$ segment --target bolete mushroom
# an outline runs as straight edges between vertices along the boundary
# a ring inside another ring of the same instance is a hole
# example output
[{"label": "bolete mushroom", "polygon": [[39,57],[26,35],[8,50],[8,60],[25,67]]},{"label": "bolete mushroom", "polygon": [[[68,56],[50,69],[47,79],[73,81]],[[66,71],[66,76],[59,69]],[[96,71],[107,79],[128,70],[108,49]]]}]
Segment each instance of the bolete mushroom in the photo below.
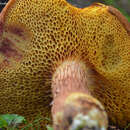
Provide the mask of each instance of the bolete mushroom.
[{"label": "bolete mushroom", "polygon": [[[56,130],[76,130],[76,128],[88,129],[93,128],[103,130],[107,129],[107,118],[106,111],[111,122],[121,127],[123,127],[130,122],[130,24],[118,10],[112,7],[101,4],[94,4],[89,7],[82,9],[77,8],[72,6],[64,0],[10,0],[0,15],[0,114],[9,113],[13,113],[23,115],[30,121],[40,113],[45,117],[50,115],[51,90],[53,95],[52,109],[52,113],[54,128]],[[45,128],[46,121],[42,124]]]}]

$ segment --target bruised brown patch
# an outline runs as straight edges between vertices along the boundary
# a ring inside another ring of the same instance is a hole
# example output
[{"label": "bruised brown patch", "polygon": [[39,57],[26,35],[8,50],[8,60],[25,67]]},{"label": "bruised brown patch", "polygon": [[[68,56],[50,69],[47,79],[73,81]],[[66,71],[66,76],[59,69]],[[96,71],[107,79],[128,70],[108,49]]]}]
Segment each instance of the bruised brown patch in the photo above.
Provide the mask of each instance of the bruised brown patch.
[{"label": "bruised brown patch", "polygon": [[111,6],[109,6],[108,9],[109,12],[113,15],[117,17],[119,21],[123,24],[124,27],[127,31],[130,36],[130,24],[126,18],[125,19],[125,15],[124,17],[120,12],[121,11],[119,11],[115,8]]},{"label": "bruised brown patch", "polygon": [[16,28],[11,28],[11,32],[14,33],[14,34],[20,36],[21,37],[25,36],[23,35],[24,31],[22,29],[18,28],[14,27]]},{"label": "bruised brown patch", "polygon": [[23,39],[24,40],[26,40],[26,31],[23,30],[21,26],[21,28],[16,26],[9,26],[8,28],[10,33],[14,34],[14,35],[19,37]]},{"label": "bruised brown patch", "polygon": [[10,40],[6,38],[6,39],[3,40],[0,45],[0,54],[4,56],[6,58],[2,61],[4,62],[2,63],[7,62],[10,60],[8,59],[15,59],[13,60],[18,61],[22,58],[22,54],[20,54],[18,50],[15,46]]}]

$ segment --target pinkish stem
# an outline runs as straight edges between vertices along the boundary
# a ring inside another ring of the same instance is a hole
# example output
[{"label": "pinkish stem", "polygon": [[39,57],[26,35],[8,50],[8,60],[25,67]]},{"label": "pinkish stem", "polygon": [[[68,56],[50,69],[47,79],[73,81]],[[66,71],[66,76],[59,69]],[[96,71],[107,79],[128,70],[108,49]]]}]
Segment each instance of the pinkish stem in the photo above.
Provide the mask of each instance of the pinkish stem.
[{"label": "pinkish stem", "polygon": [[96,99],[92,97],[90,91],[89,93],[88,84],[89,81],[88,76],[88,69],[84,63],[73,61],[67,61],[57,68],[57,69],[53,76],[52,85],[53,100],[52,113],[54,128],[56,130],[76,130],[81,127],[82,128],[100,128],[103,130],[107,129],[107,117],[104,109],[102,105]]}]

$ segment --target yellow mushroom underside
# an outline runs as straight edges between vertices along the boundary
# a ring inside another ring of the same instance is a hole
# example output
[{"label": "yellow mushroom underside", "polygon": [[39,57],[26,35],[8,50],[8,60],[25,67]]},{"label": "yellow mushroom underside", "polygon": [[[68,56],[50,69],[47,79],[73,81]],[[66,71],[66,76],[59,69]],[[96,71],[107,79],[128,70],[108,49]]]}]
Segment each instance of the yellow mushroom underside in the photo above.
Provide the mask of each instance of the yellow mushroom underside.
[{"label": "yellow mushroom underside", "polygon": [[[123,127],[130,121],[130,36],[128,31],[119,19],[119,18],[110,12],[108,6],[96,4],[84,9],[79,9],[70,5],[64,0],[10,0],[9,2],[1,14],[0,19],[0,96],[0,114],[5,113],[14,113],[22,115],[31,121],[35,117],[40,113],[45,117],[50,115],[51,89],[51,81],[52,75],[58,65],[59,66],[63,61],[70,60],[76,60],[84,62],[87,66],[88,62],[93,68],[97,80],[93,82],[99,85],[99,87],[95,87],[95,85],[90,83],[89,86],[91,92],[93,96],[100,100],[105,107],[109,117],[113,123]],[[43,121],[45,125],[47,121]]]}]

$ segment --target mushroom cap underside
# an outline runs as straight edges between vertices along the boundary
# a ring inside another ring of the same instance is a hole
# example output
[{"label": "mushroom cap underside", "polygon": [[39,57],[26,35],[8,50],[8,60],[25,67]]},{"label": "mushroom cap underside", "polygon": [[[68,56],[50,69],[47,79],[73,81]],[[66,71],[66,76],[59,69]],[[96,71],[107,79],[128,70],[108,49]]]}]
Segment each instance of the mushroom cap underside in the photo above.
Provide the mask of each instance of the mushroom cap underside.
[{"label": "mushroom cap underside", "polygon": [[83,61],[87,66],[88,62],[92,66],[95,77],[93,82],[99,83],[99,88],[96,88],[90,83],[90,90],[94,97],[98,98],[105,106],[108,113],[112,121],[120,125],[120,126],[125,125],[130,121],[130,83],[130,56],[129,52],[130,48],[130,24],[121,13],[114,8],[100,4],[94,4],[91,6],[83,9],[79,9],[72,6],[64,0],[10,0],[7,5],[3,10],[0,16],[0,74],[0,98],[1,102],[0,113],[18,113],[22,115],[33,117],[37,115],[37,113],[41,112],[45,115],[49,112],[48,108],[51,100],[50,92],[51,80],[52,74],[61,63],[66,60],[74,60]]}]

